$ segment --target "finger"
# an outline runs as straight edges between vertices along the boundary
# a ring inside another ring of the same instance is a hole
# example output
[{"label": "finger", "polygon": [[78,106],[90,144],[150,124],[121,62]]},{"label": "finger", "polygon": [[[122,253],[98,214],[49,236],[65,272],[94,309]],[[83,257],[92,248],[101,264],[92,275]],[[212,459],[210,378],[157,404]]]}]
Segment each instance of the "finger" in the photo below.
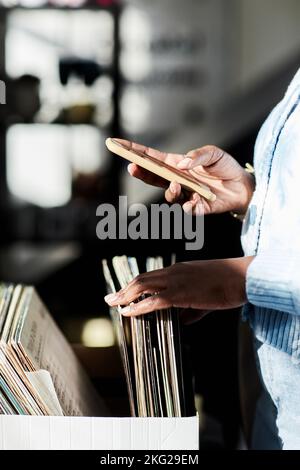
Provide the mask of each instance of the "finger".
[{"label": "finger", "polygon": [[170,308],[172,305],[171,301],[167,299],[167,297],[162,293],[150,296],[142,300],[137,303],[132,304],[120,310],[120,313],[125,316],[132,317],[149,313],[156,312],[154,311]]},{"label": "finger", "polygon": [[165,199],[171,204],[176,202],[181,199],[181,186],[179,183],[175,182],[171,182],[171,183],[165,192]]},{"label": "finger", "polygon": [[142,275],[137,276],[128,286],[116,293],[107,295],[104,299],[110,306],[125,305],[129,304],[137,299],[143,294],[153,294],[161,290],[166,288],[166,282],[165,277],[160,274],[158,274],[154,271],[149,272]]},{"label": "finger", "polygon": [[192,193],[189,200],[182,205],[182,210],[183,208],[184,212],[190,215],[201,216],[205,215],[205,203],[202,197],[197,193]]},{"label": "finger", "polygon": [[193,203],[192,201],[188,201],[182,205],[182,208],[185,213],[192,215],[193,211]]},{"label": "finger", "polygon": [[195,206],[194,209],[194,215],[199,216],[204,216],[205,214],[205,207],[203,199],[200,196],[199,201],[197,201]]},{"label": "finger", "polygon": [[217,147],[213,146],[206,146],[201,148],[193,150],[187,153],[186,157],[178,162],[177,167],[180,169],[185,169],[185,170],[194,168],[198,166],[202,166],[205,167],[210,166],[216,163],[224,156],[225,152]]},{"label": "finger", "polygon": [[205,209],[203,199],[198,193],[193,193],[192,197],[191,198],[192,203],[194,204],[192,210],[193,215],[198,216],[203,216],[205,213]]},{"label": "finger", "polygon": [[168,181],[144,169],[133,163],[130,163],[127,168],[130,175],[136,178],[141,180],[146,183],[150,185],[164,188],[168,187]]}]

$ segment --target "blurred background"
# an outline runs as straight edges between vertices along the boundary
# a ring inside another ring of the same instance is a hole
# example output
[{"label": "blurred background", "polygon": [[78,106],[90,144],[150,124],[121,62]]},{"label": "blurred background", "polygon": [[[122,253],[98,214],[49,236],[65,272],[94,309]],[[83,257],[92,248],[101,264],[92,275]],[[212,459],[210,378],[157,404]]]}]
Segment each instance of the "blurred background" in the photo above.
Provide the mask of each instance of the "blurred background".
[{"label": "blurred background", "polygon": [[[182,152],[210,143],[223,147],[242,163],[252,162],[255,137],[265,117],[279,100],[300,63],[300,2],[296,0],[139,0],[0,0],[0,78],[6,82],[6,104],[0,106],[0,280],[34,284],[52,314],[71,342],[87,346],[93,359],[90,372],[104,397],[113,403],[112,413],[119,415],[128,413],[124,381],[107,308],[103,301],[105,289],[101,271],[101,258],[125,253],[143,258],[148,255],[176,253],[179,260],[240,256],[240,223],[227,215],[207,218],[205,224],[205,244],[201,252],[184,252],[184,241],[107,240],[101,241],[96,238],[96,207],[103,202],[117,203],[118,195],[127,194],[130,202],[162,202],[163,193],[129,177],[124,163],[107,152],[104,143],[107,136],[121,136],[164,150]],[[239,311],[212,314],[196,325],[184,328],[183,339],[189,352],[195,387],[203,415],[202,448],[231,448],[243,447],[238,392],[237,355]],[[102,365],[100,377],[97,367],[100,358]]]}]

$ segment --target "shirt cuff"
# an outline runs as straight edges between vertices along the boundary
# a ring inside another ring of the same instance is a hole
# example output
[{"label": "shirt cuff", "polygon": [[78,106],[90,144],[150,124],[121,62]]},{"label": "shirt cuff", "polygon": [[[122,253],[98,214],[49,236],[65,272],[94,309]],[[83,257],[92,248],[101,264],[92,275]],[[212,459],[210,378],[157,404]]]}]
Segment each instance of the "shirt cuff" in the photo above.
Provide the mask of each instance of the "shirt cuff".
[{"label": "shirt cuff", "polygon": [[293,314],[300,314],[300,255],[291,255],[291,251],[272,251],[260,252],[250,264],[247,271],[246,280],[246,293],[249,302],[257,306],[273,309]]}]

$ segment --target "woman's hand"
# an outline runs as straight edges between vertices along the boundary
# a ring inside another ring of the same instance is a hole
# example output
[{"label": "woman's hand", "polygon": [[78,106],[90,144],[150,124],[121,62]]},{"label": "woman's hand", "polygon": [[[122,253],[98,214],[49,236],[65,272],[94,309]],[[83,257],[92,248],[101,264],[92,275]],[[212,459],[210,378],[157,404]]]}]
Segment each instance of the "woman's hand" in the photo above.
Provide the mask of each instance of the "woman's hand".
[{"label": "woman's hand", "polygon": [[142,180],[147,183],[156,186],[166,188],[165,195],[166,200],[170,203],[181,202],[184,211],[198,215],[234,211],[241,214],[245,213],[253,193],[255,184],[254,177],[242,168],[236,160],[224,151],[214,146],[205,146],[189,152],[185,155],[178,154],[164,153],[138,144],[123,140],[117,139],[121,143],[131,149],[143,152],[191,175],[196,178],[199,182],[209,187],[217,197],[215,201],[211,202],[203,198],[197,193],[188,193],[182,190],[180,184],[175,181],[170,184],[165,180],[151,173],[132,163],[128,165],[128,170],[131,175]]},{"label": "woman's hand", "polygon": [[[194,316],[202,317],[207,311],[234,308],[247,302],[245,282],[247,268],[254,257],[244,257],[219,260],[185,262],[175,264],[167,268],[156,270],[139,275],[124,288],[117,293],[105,296],[105,300],[110,306],[125,305],[121,313],[127,316],[134,316],[172,307],[197,310]],[[144,294],[152,294],[144,299],[134,303]]]}]

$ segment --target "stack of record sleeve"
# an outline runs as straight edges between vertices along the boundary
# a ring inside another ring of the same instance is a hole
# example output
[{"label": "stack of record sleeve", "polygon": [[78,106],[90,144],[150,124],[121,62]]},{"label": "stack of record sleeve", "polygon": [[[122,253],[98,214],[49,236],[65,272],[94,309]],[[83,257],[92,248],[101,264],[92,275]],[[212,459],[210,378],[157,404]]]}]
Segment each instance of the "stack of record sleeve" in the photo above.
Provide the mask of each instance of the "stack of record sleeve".
[{"label": "stack of record sleeve", "polygon": [[[178,311],[174,308],[158,311],[137,317],[124,317],[120,312],[120,307],[110,309],[117,336],[125,372],[128,389],[131,412],[132,416],[149,417],[177,417],[186,416],[185,396]],[[124,256],[115,256],[110,264],[105,259],[102,262],[108,293],[112,293],[124,287],[140,273],[136,258]],[[150,271],[163,268],[163,259],[159,257],[149,257],[146,261],[146,270]]]},{"label": "stack of record sleeve", "polygon": [[100,416],[108,414],[105,405],[95,390],[68,342],[52,318],[33,287],[20,285],[6,284],[0,284],[0,414],[41,415],[71,415]]}]

